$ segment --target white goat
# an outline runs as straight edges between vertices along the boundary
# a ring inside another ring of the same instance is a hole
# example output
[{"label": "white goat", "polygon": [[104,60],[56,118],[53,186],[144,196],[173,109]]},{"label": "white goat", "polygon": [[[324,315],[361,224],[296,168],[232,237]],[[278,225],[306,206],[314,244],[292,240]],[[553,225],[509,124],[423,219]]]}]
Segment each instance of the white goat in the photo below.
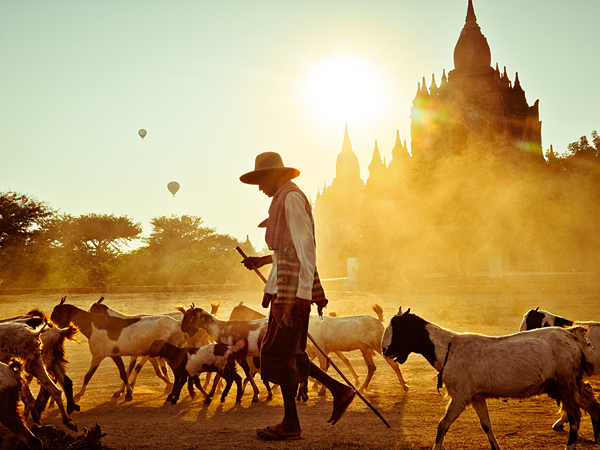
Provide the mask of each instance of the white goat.
[{"label": "white goat", "polygon": [[88,339],[89,348],[92,355],[90,367],[84,378],[82,387],[76,398],[82,398],[89,382],[101,361],[107,357],[111,357],[117,366],[122,380],[126,387],[127,392],[125,400],[128,401],[132,400],[132,392],[121,356],[141,356],[149,349],[153,341],[161,339],[179,346],[184,343],[184,336],[180,328],[180,323],[171,317],[163,316],[154,316],[126,319],[101,315],[92,314],[73,305],[65,304],[65,296],[52,312],[51,319],[60,326],[66,326],[71,323],[75,324]]},{"label": "white goat", "polygon": [[11,359],[8,364],[0,362],[0,422],[12,431],[32,449],[43,450],[43,442],[33,434],[26,425],[25,421],[18,408],[18,404],[20,392],[23,386],[22,371],[22,366],[20,361],[16,359]]},{"label": "white goat", "polygon": [[226,344],[231,346],[235,345],[238,341],[244,341],[244,347],[238,352],[236,352],[238,362],[252,385],[254,393],[252,402],[257,402],[259,391],[254,381],[246,358],[260,357],[260,347],[267,329],[268,319],[261,319],[250,321],[222,321],[200,308],[196,308],[192,303],[191,309],[186,310],[182,306],[178,309],[184,313],[184,318],[181,324],[181,329],[193,337],[201,328],[207,331],[210,336],[218,343]]},{"label": "white goat", "polygon": [[[318,316],[310,316],[309,327],[309,333],[322,350],[328,355],[333,352],[346,363],[347,359],[341,352],[360,350],[368,369],[367,377],[359,389],[361,392],[367,389],[376,369],[373,357],[375,353],[382,354],[381,343],[384,331],[383,320],[383,309],[378,305],[374,305],[373,310],[378,314],[379,319],[366,315],[343,316],[339,317],[324,316],[322,321]],[[318,357],[321,369],[327,372],[329,364],[326,358],[309,341],[306,350],[311,358]],[[398,363],[383,355],[385,360],[395,372],[401,385],[406,392],[409,388],[402,376]],[[357,383],[358,376],[348,361],[346,365],[350,368]],[[325,395],[325,387],[322,385],[319,395]]]},{"label": "white goat", "polygon": [[[73,395],[72,381],[66,374],[66,368],[68,361],[66,360],[64,344],[65,340],[70,340],[77,341],[76,334],[78,331],[75,327],[61,328],[55,327],[48,317],[38,309],[36,308],[29,311],[26,315],[0,320],[0,323],[18,323],[25,324],[34,329],[45,323],[46,325],[40,334],[41,348],[41,353],[44,364],[49,375],[54,382],[59,384],[64,391],[67,402],[67,413],[80,410],[79,406],[74,402]],[[49,392],[42,386],[35,401],[35,405],[31,404],[27,405],[25,411],[25,418],[32,411],[35,420],[38,421],[45,407],[50,396]],[[28,382],[30,382],[32,377],[28,375]]]},{"label": "white goat", "polygon": [[[0,362],[8,363],[13,358],[21,358],[24,362],[25,371],[37,379],[41,384],[50,394],[58,406],[61,414],[63,423],[69,428],[75,430],[77,429],[76,424],[72,422],[70,417],[64,407],[61,396],[62,392],[49,377],[44,365],[41,353],[39,335],[42,330],[35,332],[26,324],[5,322],[0,324]],[[33,404],[33,397],[28,385],[24,385],[21,393],[25,403],[31,407]],[[39,415],[34,414],[34,419],[39,425]]]},{"label": "white goat", "polygon": [[445,384],[451,400],[446,413],[439,423],[434,450],[441,450],[444,437],[450,426],[470,403],[479,417],[482,428],[487,435],[492,448],[496,450],[500,448],[492,429],[485,400],[489,398],[508,397],[524,398],[546,393],[561,403],[569,415],[570,431],[566,450],[574,450],[581,417],[580,407],[588,412],[592,418],[595,438],[598,442],[600,418],[600,405],[595,400],[590,387],[581,380],[586,368],[584,330],[580,328],[569,331],[555,327],[546,328],[499,337],[492,337],[475,334],[460,334],[442,328],[410,313],[410,309],[403,315],[401,311],[391,319],[385,331],[382,344],[384,354],[402,364],[411,352],[420,353],[438,372],[438,388]]}]

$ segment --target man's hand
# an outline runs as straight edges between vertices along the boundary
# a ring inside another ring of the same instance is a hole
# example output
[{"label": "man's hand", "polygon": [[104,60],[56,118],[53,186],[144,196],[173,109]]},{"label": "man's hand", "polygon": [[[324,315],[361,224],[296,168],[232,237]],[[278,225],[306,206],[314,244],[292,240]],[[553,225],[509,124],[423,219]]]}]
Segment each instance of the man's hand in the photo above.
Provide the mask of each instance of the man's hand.
[{"label": "man's hand", "polygon": [[257,269],[267,264],[272,263],[272,256],[270,255],[259,257],[249,257],[245,258],[242,262],[248,270],[252,270]]}]

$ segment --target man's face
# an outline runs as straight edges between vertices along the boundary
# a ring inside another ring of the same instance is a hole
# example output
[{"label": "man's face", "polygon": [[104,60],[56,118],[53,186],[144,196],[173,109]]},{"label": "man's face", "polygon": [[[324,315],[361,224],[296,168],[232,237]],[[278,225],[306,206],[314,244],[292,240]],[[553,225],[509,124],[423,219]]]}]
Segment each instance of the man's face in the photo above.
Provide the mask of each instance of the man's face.
[{"label": "man's face", "polygon": [[281,185],[282,178],[280,174],[276,172],[272,172],[263,178],[258,185],[259,190],[269,197],[273,197],[273,196]]}]

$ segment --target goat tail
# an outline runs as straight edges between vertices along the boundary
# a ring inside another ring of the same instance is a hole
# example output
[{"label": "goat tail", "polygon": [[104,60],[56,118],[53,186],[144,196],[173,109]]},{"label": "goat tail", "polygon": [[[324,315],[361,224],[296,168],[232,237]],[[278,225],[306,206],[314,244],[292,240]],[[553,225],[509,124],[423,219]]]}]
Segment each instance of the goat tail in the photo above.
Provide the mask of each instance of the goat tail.
[{"label": "goat tail", "polygon": [[27,312],[26,315],[27,317],[32,318],[36,317],[38,318],[42,318],[42,319],[47,316],[38,308],[34,308]]},{"label": "goat tail", "polygon": [[61,333],[64,338],[78,343],[79,342],[76,336],[79,331],[79,328],[71,323],[67,328],[63,329]]},{"label": "goat tail", "polygon": [[24,365],[24,363],[22,359],[18,357],[14,357],[9,360],[8,365],[11,370],[15,373],[20,375]]},{"label": "goat tail", "polygon": [[384,313],[383,308],[377,303],[372,306],[373,311],[377,314],[380,321],[383,322],[384,320]]}]

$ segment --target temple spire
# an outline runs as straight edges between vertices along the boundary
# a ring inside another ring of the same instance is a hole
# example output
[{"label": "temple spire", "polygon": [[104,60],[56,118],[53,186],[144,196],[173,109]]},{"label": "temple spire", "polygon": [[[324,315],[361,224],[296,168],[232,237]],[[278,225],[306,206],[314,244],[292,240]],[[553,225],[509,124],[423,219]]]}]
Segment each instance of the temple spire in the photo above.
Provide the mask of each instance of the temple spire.
[{"label": "temple spire", "polygon": [[469,0],[468,5],[466,20],[466,24],[475,24],[476,26],[476,18],[473,5],[472,0]]},{"label": "temple spire", "polygon": [[516,72],[514,84],[514,89],[522,89],[520,83],[518,76],[518,72]]},{"label": "temple spire", "polygon": [[343,140],[342,151],[346,151],[348,150],[352,151],[352,146],[350,141],[347,121],[345,124],[345,131]]},{"label": "temple spire", "polygon": [[345,132],[342,146],[342,150],[338,155],[336,162],[336,178],[345,179],[360,179],[360,169],[358,159],[353,151],[349,136],[348,128],[348,124],[345,122]]}]

